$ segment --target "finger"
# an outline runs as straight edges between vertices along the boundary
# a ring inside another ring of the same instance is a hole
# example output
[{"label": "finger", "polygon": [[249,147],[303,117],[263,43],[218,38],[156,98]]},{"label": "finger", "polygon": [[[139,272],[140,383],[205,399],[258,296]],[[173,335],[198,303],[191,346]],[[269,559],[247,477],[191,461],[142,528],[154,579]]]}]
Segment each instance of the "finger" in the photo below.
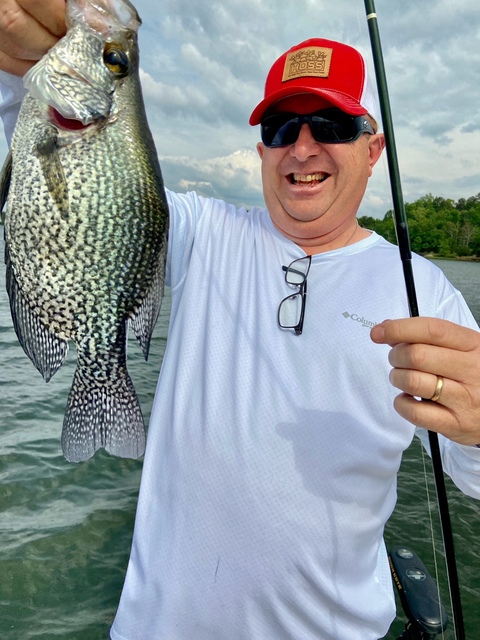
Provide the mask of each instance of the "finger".
[{"label": "finger", "polygon": [[480,365],[477,361],[479,354],[465,354],[465,352],[424,344],[408,344],[402,343],[394,346],[389,353],[388,359],[391,365],[396,368],[412,370],[447,377],[460,382],[467,382],[472,371],[480,370]]},{"label": "finger", "polygon": [[403,393],[397,396],[394,401],[394,408],[402,417],[419,427],[438,432],[451,428],[452,417],[448,409],[436,403],[428,402],[415,398],[408,394]]},{"label": "finger", "polygon": [[0,48],[4,53],[13,58],[17,58],[25,60],[39,60],[59,39],[15,2],[12,0],[5,0],[0,6]]},{"label": "finger", "polygon": [[467,420],[460,416],[460,420],[457,414],[441,404],[434,402],[428,402],[416,399],[407,394],[401,394],[394,399],[394,408],[401,416],[416,426],[432,431],[443,434],[444,436],[461,444],[469,446],[476,446],[479,442],[478,424]]},{"label": "finger", "polygon": [[466,352],[480,348],[480,333],[473,330],[442,319],[425,317],[418,317],[394,320],[387,320],[374,327],[371,332],[372,341],[379,343],[394,345],[401,343],[420,343],[445,347]]},{"label": "finger", "polygon": [[15,75],[21,77],[35,64],[35,61],[29,61],[11,57],[6,54],[0,50],[0,68],[10,74]]},{"label": "finger", "polygon": [[37,0],[17,0],[18,4],[31,16],[36,19],[38,23],[42,25],[52,34],[58,38],[62,37],[66,33],[65,17],[66,0],[42,0],[42,3]]},{"label": "finger", "polygon": [[438,392],[440,386],[440,396],[436,402],[445,406],[450,406],[449,401],[454,399],[459,387],[454,381],[435,375],[412,370],[402,369],[392,369],[389,376],[392,385],[401,391],[411,396],[428,400],[432,398]]}]

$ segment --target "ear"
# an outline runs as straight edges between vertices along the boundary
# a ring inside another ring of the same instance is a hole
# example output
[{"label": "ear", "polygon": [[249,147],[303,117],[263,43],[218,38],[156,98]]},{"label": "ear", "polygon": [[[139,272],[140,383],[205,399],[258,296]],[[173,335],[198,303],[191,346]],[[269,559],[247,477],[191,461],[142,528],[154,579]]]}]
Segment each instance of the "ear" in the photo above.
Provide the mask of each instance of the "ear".
[{"label": "ear", "polygon": [[260,158],[261,159],[263,159],[264,149],[265,148],[263,143],[262,142],[258,142],[256,146],[257,151]]},{"label": "ear", "polygon": [[385,138],[383,134],[375,134],[370,136],[369,143],[369,161],[370,171],[369,175],[372,176],[373,168],[379,159],[385,146]]}]

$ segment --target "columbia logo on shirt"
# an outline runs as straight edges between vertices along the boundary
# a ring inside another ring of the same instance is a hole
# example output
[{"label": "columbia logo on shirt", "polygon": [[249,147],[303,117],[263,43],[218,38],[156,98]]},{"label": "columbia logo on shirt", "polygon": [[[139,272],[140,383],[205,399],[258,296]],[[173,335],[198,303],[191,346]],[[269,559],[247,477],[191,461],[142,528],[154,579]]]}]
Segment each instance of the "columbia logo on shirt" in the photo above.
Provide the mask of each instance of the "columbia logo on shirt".
[{"label": "columbia logo on shirt", "polygon": [[364,317],[354,313],[352,314],[348,313],[350,312],[345,312],[341,315],[343,315],[345,319],[349,319],[356,322],[361,324],[363,327],[372,328],[378,323],[365,319]]}]

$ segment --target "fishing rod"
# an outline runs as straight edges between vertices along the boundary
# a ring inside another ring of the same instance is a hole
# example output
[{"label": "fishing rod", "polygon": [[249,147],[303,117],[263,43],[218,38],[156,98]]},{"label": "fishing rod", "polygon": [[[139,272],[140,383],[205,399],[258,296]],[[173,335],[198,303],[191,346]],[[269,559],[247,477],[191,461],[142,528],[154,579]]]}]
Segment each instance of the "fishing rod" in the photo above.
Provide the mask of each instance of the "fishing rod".
[{"label": "fishing rod", "polygon": [[[377,82],[386,145],[386,149],[394,208],[395,231],[403,268],[408,302],[411,318],[419,315],[412,265],[412,256],[405,209],[402,192],[389,97],[376,11],[373,0],[365,0],[365,7]],[[465,640],[465,634],[452,530],[437,432],[428,431],[438,504],[445,554],[455,636],[456,640]]]}]

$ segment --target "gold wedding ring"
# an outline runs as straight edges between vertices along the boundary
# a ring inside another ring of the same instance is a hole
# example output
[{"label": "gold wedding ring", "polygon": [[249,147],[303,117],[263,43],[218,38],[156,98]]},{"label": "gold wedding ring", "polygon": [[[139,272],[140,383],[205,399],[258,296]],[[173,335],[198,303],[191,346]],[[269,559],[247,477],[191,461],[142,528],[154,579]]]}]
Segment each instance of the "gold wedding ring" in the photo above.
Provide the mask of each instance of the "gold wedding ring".
[{"label": "gold wedding ring", "polygon": [[444,378],[441,376],[437,376],[437,380],[436,387],[434,393],[430,399],[430,401],[437,402],[439,399],[441,395],[443,389],[444,383]]}]

